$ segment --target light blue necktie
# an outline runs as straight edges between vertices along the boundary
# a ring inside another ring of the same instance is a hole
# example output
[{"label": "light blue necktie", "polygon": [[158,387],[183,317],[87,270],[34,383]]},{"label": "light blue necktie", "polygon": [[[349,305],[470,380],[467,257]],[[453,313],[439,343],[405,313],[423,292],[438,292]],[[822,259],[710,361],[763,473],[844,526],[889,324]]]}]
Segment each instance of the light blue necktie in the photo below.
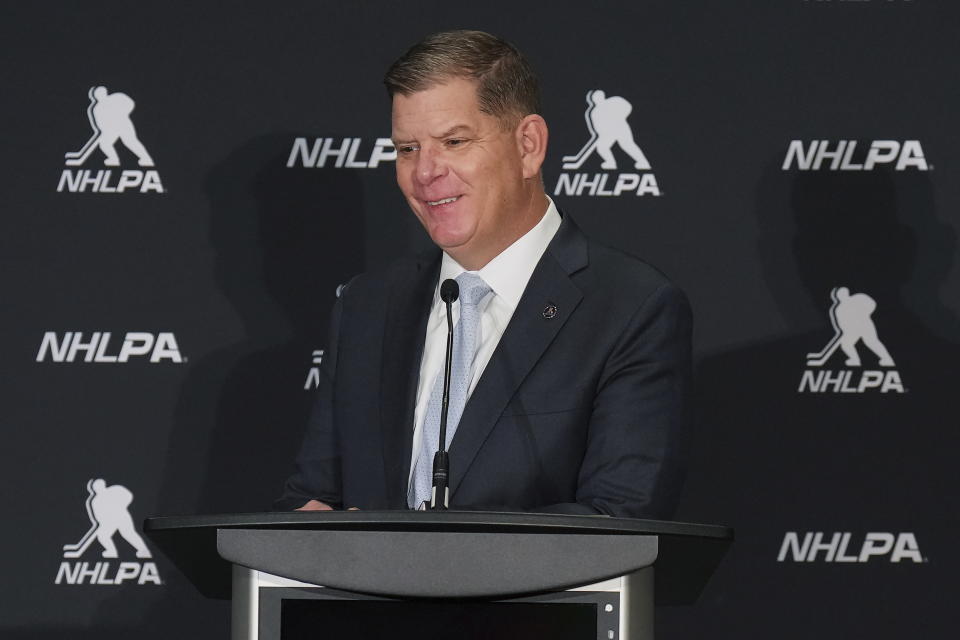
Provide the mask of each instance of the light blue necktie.
[{"label": "light blue necktie", "polygon": [[[459,288],[460,316],[453,333],[453,355],[451,368],[450,387],[445,448],[449,448],[457,428],[466,403],[470,380],[470,373],[481,339],[480,314],[478,305],[491,290],[481,277],[473,273],[465,272],[456,278]],[[408,490],[408,507],[416,509],[425,501],[429,502],[432,488],[432,473],[433,459],[438,447],[444,375],[442,368],[435,380],[424,418],[420,451]]]}]

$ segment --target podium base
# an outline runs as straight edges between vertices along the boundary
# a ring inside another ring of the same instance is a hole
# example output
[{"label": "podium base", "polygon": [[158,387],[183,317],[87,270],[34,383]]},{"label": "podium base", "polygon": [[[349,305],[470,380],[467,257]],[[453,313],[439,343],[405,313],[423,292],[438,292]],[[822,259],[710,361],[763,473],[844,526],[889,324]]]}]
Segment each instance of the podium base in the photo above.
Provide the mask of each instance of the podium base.
[{"label": "podium base", "polygon": [[654,636],[654,567],[647,567],[629,575],[566,590],[508,599],[392,599],[354,593],[305,583],[234,565],[233,578],[232,640],[295,640],[320,635],[332,637],[362,637],[368,640],[439,639],[448,637],[463,640],[494,637],[527,638],[549,637],[556,640],[652,640]]}]

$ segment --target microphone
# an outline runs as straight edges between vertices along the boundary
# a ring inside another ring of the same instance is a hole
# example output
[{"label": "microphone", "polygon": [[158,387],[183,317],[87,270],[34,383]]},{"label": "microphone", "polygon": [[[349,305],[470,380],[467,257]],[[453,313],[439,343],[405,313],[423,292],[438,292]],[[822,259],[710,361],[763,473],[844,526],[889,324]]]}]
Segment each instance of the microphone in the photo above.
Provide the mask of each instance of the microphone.
[{"label": "microphone", "polygon": [[440,298],[446,304],[447,332],[446,353],[442,399],[438,448],[433,461],[433,482],[430,505],[430,510],[446,510],[449,505],[449,459],[445,446],[452,360],[453,338],[452,303],[459,298],[459,287],[456,281],[452,279],[446,279],[440,286]]},{"label": "microphone", "polygon": [[455,279],[447,279],[441,284],[440,293],[441,300],[450,305],[458,299],[459,293],[459,286]]}]

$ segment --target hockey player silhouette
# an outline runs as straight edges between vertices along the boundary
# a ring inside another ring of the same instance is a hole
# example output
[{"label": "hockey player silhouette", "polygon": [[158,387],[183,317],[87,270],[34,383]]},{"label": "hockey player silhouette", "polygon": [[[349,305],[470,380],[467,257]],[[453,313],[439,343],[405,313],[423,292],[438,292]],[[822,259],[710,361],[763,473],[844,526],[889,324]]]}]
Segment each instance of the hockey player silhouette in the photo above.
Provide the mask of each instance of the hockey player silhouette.
[{"label": "hockey player silhouette", "polygon": [[634,160],[634,168],[648,171],[652,167],[634,140],[632,129],[626,119],[632,111],[630,103],[622,97],[614,96],[607,98],[603,90],[595,90],[587,93],[587,101],[588,107],[585,113],[585,119],[591,137],[577,155],[563,157],[564,169],[579,169],[594,150],[600,155],[603,161],[601,167],[608,170],[617,169],[617,164],[611,149],[615,143]]},{"label": "hockey player silhouette", "polygon": [[65,153],[66,166],[80,166],[88,159],[94,149],[99,148],[105,155],[104,166],[119,166],[120,162],[115,147],[118,139],[133,153],[137,156],[139,165],[145,167],[155,166],[153,160],[139,139],[130,116],[135,106],[134,101],[124,93],[117,92],[110,94],[104,86],[91,87],[88,93],[91,101],[87,111],[93,135],[80,151]]},{"label": "hockey player silhouette", "polygon": [[842,350],[847,357],[845,364],[849,366],[861,366],[860,358],[855,345],[860,340],[878,356],[880,366],[894,366],[894,361],[878,337],[876,327],[871,317],[876,307],[875,299],[864,293],[851,294],[847,287],[836,287],[830,294],[834,302],[830,311],[831,320],[836,334],[821,352],[807,354],[808,365],[821,366],[831,357],[838,347]]},{"label": "hockey player silhouette", "polygon": [[64,545],[64,558],[76,558],[81,556],[92,543],[95,538],[103,547],[102,558],[115,558],[119,556],[112,537],[118,532],[136,551],[136,558],[151,558],[152,556],[143,539],[136,530],[128,509],[133,499],[132,493],[126,488],[120,485],[106,486],[104,479],[91,479],[87,486],[89,494],[85,505],[92,526],[77,544]]}]

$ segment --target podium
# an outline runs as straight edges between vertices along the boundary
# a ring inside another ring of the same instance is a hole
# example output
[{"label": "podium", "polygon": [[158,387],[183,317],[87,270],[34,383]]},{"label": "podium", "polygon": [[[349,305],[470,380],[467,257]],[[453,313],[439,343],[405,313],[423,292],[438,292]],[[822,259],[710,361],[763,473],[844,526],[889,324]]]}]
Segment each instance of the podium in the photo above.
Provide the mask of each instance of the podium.
[{"label": "podium", "polygon": [[391,638],[530,638],[626,640],[652,640],[655,604],[693,604],[734,538],[728,527],[605,517],[478,512],[338,511],[241,514],[147,518],[143,530],[203,595],[213,598],[232,598],[232,640],[293,640],[322,637]]}]

